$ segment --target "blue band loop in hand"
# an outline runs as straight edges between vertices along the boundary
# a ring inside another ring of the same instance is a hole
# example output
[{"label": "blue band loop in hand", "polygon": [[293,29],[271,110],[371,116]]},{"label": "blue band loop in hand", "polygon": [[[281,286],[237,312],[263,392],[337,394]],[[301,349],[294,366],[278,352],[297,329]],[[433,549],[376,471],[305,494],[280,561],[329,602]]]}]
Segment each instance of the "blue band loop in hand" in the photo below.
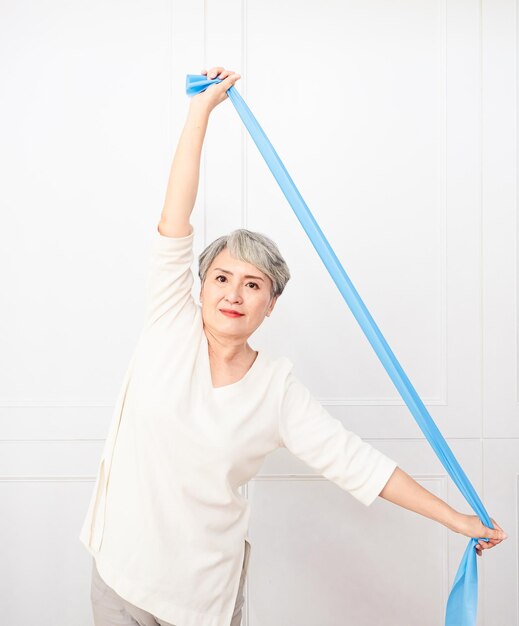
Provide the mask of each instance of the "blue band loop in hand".
[{"label": "blue band loop in hand", "polygon": [[[232,85],[226,92],[233,104],[317,252],[390,377],[437,456],[471,507],[486,527],[495,528],[480,499],[399,363],[363,302],[314,218],[269,140],[237,90]],[[471,538],[460,563],[448,600],[446,609],[445,626],[475,626],[477,615],[478,587],[476,553],[477,538]],[[213,84],[223,82],[220,78],[209,79],[204,75],[186,75],[186,92],[189,97],[203,91]]]}]

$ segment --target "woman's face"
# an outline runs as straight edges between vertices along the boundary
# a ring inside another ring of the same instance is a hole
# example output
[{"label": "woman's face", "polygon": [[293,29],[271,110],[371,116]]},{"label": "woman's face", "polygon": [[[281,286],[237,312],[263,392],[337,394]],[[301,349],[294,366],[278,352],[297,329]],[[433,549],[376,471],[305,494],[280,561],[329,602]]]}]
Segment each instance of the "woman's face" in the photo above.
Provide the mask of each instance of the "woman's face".
[{"label": "woman's face", "polygon": [[[224,248],[214,259],[206,275],[200,294],[200,301],[202,305],[202,314],[204,325],[213,334],[246,341],[247,339],[273,310],[277,297],[271,297],[272,282],[270,278],[253,265],[234,258],[230,255],[228,248]],[[236,311],[243,315],[232,317],[222,313],[221,309]]]}]

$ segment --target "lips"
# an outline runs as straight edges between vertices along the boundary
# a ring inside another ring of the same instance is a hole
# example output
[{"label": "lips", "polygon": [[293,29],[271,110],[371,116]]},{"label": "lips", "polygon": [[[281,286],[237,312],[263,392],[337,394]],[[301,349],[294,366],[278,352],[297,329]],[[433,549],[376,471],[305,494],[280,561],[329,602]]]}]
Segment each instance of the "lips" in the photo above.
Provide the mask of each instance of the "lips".
[{"label": "lips", "polygon": [[224,309],[220,309],[221,312],[225,315],[229,317],[240,317],[244,314],[242,314],[236,311]]}]

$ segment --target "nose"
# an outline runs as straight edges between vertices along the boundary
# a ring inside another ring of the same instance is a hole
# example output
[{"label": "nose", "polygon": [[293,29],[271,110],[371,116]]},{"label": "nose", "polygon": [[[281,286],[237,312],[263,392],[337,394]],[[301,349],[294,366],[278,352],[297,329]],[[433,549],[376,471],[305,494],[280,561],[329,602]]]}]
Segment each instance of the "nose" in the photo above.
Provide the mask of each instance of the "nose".
[{"label": "nose", "polygon": [[241,303],[242,299],[241,295],[238,289],[233,287],[230,287],[225,297],[226,300],[231,303]]},{"label": "nose", "polygon": [[242,302],[241,297],[237,296],[238,295],[234,296],[233,294],[230,294],[226,296],[225,300],[230,303],[232,304],[234,303],[238,303],[238,304]]}]

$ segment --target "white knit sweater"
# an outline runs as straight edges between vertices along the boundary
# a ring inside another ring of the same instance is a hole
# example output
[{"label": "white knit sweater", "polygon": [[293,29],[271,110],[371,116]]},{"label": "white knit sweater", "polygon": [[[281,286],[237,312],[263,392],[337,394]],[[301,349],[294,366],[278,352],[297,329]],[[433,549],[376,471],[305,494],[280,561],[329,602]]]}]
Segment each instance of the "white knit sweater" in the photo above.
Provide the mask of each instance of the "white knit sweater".
[{"label": "white knit sweater", "polygon": [[398,464],[345,428],[340,421],[329,414],[292,372],[293,363],[285,357],[272,358],[262,349],[242,380],[216,389],[212,385],[207,342],[200,307],[191,294],[194,281],[192,270],[194,231],[186,237],[166,237],[157,230],[153,242],[143,329],[123,381],[100,463],[88,511],[79,538],[95,559],[101,578],[123,598],[175,626],[229,626],[237,594],[250,514],[249,503],[237,490],[258,472],[267,454],[283,446],[367,506],[375,500]]}]

